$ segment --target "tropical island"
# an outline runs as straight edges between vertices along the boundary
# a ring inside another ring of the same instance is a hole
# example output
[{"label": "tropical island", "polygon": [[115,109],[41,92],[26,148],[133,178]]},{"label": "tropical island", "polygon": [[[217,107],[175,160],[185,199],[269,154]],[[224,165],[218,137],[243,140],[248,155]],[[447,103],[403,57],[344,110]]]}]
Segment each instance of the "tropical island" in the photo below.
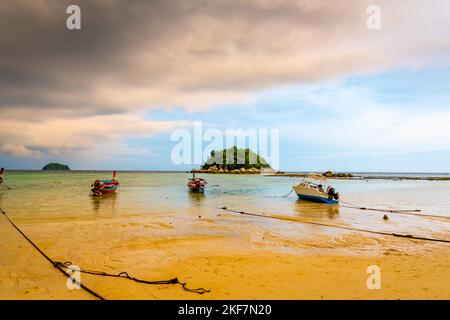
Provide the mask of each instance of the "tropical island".
[{"label": "tropical island", "polygon": [[192,169],[191,173],[221,173],[244,174],[260,174],[262,169],[273,170],[266,160],[258,154],[248,148],[238,148],[235,146],[230,148],[221,150],[215,150],[211,151],[210,156],[200,169]]},{"label": "tropical island", "polygon": [[68,165],[61,164],[57,163],[50,163],[46,165],[42,168],[42,170],[47,171],[56,170],[60,170],[69,171],[70,169]]}]

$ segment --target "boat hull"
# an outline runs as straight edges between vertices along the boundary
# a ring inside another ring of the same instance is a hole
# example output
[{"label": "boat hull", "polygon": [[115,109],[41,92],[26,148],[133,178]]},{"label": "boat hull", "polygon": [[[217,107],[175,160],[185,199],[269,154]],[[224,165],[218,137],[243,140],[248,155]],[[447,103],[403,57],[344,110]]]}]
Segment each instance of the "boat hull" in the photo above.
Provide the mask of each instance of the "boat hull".
[{"label": "boat hull", "polygon": [[112,193],[116,192],[117,188],[118,187],[113,187],[115,188],[107,189],[92,189],[92,191],[94,194],[103,195]]},{"label": "boat hull", "polygon": [[336,200],[326,198],[319,196],[305,195],[301,194],[297,194],[299,199],[302,200],[319,203],[333,204],[337,204],[340,203]]},{"label": "boat hull", "polygon": [[338,204],[339,202],[340,201],[334,199],[330,199],[328,195],[324,192],[316,188],[312,188],[299,185],[300,186],[294,186],[293,188],[297,195],[300,200],[302,200],[319,203],[334,204]]},{"label": "boat hull", "polygon": [[120,184],[117,180],[104,180],[100,181],[102,185],[98,187],[94,186],[91,190],[92,194],[95,195],[99,196],[116,192]]},{"label": "boat hull", "polygon": [[195,193],[204,193],[205,188],[207,183],[206,180],[193,177],[192,179],[189,179],[187,185],[190,192]]},{"label": "boat hull", "polygon": [[197,193],[204,193],[205,189],[200,187],[189,187],[190,192]]}]

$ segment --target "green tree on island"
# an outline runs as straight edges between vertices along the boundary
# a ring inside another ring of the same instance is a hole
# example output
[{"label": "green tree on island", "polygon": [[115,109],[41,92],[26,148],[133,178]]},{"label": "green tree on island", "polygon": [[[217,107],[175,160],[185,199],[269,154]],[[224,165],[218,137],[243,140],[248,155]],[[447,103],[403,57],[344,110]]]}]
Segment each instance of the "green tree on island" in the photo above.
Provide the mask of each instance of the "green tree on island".
[{"label": "green tree on island", "polygon": [[70,170],[69,166],[67,165],[56,163],[50,163],[46,165],[41,169],[44,170]]},{"label": "green tree on island", "polygon": [[243,168],[247,169],[254,168],[258,169],[265,168],[270,168],[270,166],[265,159],[248,148],[244,149],[235,146],[228,149],[218,150],[212,150],[210,156],[203,166],[200,168],[206,170],[214,166],[220,168],[230,170],[240,169]]}]

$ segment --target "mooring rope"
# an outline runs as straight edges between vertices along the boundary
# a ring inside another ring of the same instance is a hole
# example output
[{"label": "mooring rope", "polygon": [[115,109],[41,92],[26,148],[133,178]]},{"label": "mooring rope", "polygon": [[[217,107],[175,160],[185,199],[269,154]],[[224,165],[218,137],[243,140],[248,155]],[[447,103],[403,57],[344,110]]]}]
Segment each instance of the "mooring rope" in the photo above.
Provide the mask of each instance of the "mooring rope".
[{"label": "mooring rope", "polygon": [[[339,206],[341,207],[362,210],[373,211],[391,213],[410,215],[412,215],[427,218],[427,217],[432,218],[437,218],[446,220],[450,220],[450,217],[440,215],[422,214],[416,213],[423,211],[419,209],[391,209],[373,208],[355,204],[350,203],[340,200],[340,203],[343,203],[344,205],[340,204]],[[289,196],[295,189],[291,189],[291,190],[288,194],[281,196],[266,196],[269,198],[285,198]]]},{"label": "mooring rope", "polygon": [[[36,250],[43,256],[56,268],[65,275],[71,278],[71,274],[70,274],[60,267],[44,252],[29,238],[28,238],[26,234],[21,231],[8,216],[5,211],[4,211],[0,209],[0,211],[7,220]],[[89,293],[97,298],[101,300],[106,300],[103,296],[86,286],[77,280],[73,279],[76,284]]]},{"label": "mooring rope", "polygon": [[283,216],[279,216],[267,215],[236,210],[232,209],[228,209],[227,207],[223,207],[219,208],[216,208],[226,211],[237,213],[244,215],[254,216],[273,219],[290,221],[307,224],[336,228],[355,231],[364,232],[374,234],[406,238],[411,239],[437,242],[450,243],[450,240],[442,239],[430,238],[422,237],[411,235],[400,234],[387,232],[370,230],[357,228],[348,227],[322,223],[309,221],[303,221],[288,217]]},{"label": "mooring rope", "polygon": [[289,196],[294,190],[295,189],[290,189],[292,190],[288,193],[284,195],[280,196],[265,196],[268,198],[285,198],[289,197]]},{"label": "mooring rope", "polygon": [[340,202],[345,204],[344,205],[340,205],[340,207],[350,208],[355,209],[371,211],[383,212],[400,214],[411,215],[422,217],[438,218],[443,219],[450,220],[450,217],[440,215],[422,214],[416,213],[418,212],[422,212],[422,210],[418,209],[390,209],[372,208],[346,202],[345,202],[341,200]]},{"label": "mooring rope", "polygon": [[[200,294],[208,293],[211,291],[203,288],[198,288],[192,289],[187,287],[187,283],[179,281],[178,277],[166,280],[149,281],[130,276],[127,272],[122,272],[115,274],[107,273],[102,271],[86,270],[82,268],[78,269],[71,268],[72,263],[68,261],[64,262],[55,261],[52,259],[33,242],[25,233],[21,231],[18,227],[8,216],[5,211],[0,209],[0,211],[14,228],[42,255],[56,268],[70,278],[72,275],[65,270],[78,271],[87,274],[102,276],[124,278],[140,283],[146,284],[157,285],[169,284],[173,285],[178,284],[182,286],[183,290],[193,293]],[[103,296],[91,289],[84,285],[76,279],[73,279],[77,285],[78,285],[86,291],[101,300],[106,300]]]},{"label": "mooring rope", "polygon": [[155,285],[173,284],[171,285],[177,284],[181,285],[185,291],[200,294],[207,293],[211,291],[203,288],[196,288],[194,289],[188,288],[186,283],[180,282],[178,278],[174,278],[166,280],[159,280],[153,281],[145,280],[130,276],[127,272],[121,272],[116,274],[108,273],[103,271],[87,270],[80,268],[80,270],[69,267],[73,264],[69,261],[65,262],[55,262],[54,264],[59,267],[74,271],[78,271],[82,273],[100,276],[123,278],[125,278],[139,283]]},{"label": "mooring rope", "polygon": [[339,205],[342,207],[352,208],[356,209],[365,210],[376,211],[383,212],[396,213],[415,212],[421,212],[421,210],[419,209],[391,209],[373,208],[367,207],[356,204],[349,203],[344,201],[340,200],[340,203],[344,203],[346,205]]}]

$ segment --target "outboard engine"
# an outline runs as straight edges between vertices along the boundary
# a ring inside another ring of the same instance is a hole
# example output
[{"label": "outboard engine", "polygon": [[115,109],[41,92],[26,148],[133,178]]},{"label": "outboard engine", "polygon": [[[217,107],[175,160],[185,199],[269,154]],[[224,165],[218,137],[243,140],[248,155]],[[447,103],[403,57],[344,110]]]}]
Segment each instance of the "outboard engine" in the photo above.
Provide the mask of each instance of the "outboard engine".
[{"label": "outboard engine", "polygon": [[337,200],[339,199],[339,193],[336,192],[334,187],[329,187],[328,190],[327,195],[328,193],[328,199],[330,200],[334,199]]}]

